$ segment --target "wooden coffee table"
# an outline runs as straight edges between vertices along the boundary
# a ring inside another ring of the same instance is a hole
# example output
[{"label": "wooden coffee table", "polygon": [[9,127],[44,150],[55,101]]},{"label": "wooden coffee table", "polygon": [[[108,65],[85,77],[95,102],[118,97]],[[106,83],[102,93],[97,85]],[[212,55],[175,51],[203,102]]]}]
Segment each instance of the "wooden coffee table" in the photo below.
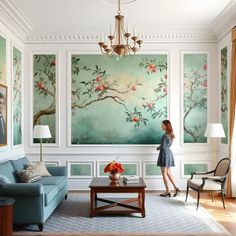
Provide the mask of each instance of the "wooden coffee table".
[{"label": "wooden coffee table", "polygon": [[[90,218],[98,214],[118,214],[137,213],[141,213],[142,217],[145,217],[145,190],[146,186],[143,179],[141,177],[139,183],[127,184],[123,183],[123,177],[120,178],[119,183],[115,184],[111,184],[109,177],[97,177],[93,178],[89,186],[90,190]],[[137,193],[137,197],[128,198],[123,195],[122,198],[104,198],[98,197],[98,193],[112,193],[112,195],[119,193]]]}]

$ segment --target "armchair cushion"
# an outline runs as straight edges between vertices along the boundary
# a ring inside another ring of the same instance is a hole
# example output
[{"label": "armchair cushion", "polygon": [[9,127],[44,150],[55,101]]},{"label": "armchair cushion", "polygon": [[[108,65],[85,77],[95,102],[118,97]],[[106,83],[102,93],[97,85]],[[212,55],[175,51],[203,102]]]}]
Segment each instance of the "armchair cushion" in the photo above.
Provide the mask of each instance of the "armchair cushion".
[{"label": "armchair cushion", "polygon": [[[221,190],[221,186],[222,184],[211,179],[206,179],[205,181],[205,185],[204,185],[202,190],[207,190],[218,191],[216,190],[220,191]],[[188,185],[190,188],[197,189],[202,185],[203,181],[202,179],[192,179],[188,180]]]}]

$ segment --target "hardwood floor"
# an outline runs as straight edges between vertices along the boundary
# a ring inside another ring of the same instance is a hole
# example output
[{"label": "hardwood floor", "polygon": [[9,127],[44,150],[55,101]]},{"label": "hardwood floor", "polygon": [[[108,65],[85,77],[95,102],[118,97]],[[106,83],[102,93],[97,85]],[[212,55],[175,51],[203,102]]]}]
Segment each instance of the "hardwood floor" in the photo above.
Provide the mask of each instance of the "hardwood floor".
[{"label": "hardwood floor", "polygon": [[[214,196],[214,202],[212,202],[211,197],[206,193],[202,193],[201,196],[200,200],[200,204],[220,223],[230,232],[232,236],[236,236],[236,199],[226,199],[225,201],[226,205],[226,209],[224,209],[222,204],[221,197],[219,196]],[[196,199],[196,193],[191,191],[190,195]]]}]

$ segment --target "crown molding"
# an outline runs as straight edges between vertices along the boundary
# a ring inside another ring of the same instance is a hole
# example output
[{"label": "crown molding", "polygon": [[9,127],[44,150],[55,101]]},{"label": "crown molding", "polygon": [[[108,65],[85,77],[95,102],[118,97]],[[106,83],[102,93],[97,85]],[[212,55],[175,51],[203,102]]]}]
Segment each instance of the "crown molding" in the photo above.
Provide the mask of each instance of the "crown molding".
[{"label": "crown molding", "polygon": [[19,10],[19,9],[13,1],[14,0],[0,0],[0,12],[1,12],[0,16],[0,20],[8,27],[24,42],[26,37],[32,30],[32,25],[23,12]]},{"label": "crown molding", "polygon": [[[173,43],[190,42],[188,43],[195,42],[216,42],[217,38],[211,33],[207,32],[188,32],[182,33],[184,32],[161,32],[163,33],[149,34],[143,34],[141,35],[141,39],[146,43],[144,44],[163,43]],[[77,35],[30,35],[26,37],[26,44],[41,43],[56,43],[65,44],[70,43],[93,44],[98,42],[100,37],[100,35],[92,34],[79,34]]]},{"label": "crown molding", "polygon": [[236,0],[232,0],[225,8],[216,18],[210,26],[209,28],[213,31],[217,38],[219,42],[226,34],[230,32],[233,27],[236,26]]}]

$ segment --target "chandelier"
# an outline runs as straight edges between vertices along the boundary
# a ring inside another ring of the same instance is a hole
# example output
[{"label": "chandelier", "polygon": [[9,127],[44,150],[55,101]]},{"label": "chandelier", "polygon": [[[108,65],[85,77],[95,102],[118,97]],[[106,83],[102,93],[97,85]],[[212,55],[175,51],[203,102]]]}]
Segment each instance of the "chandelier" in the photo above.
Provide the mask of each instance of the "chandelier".
[{"label": "chandelier", "polygon": [[135,34],[133,35],[124,29],[124,17],[121,13],[120,6],[120,0],[118,0],[118,15],[115,16],[115,28],[114,33],[110,32],[110,36],[107,36],[108,40],[108,42],[107,43],[103,42],[103,39],[98,43],[103,54],[112,55],[117,54],[118,56],[122,56],[134,54],[141,49],[141,45],[143,41],[138,38]]}]

